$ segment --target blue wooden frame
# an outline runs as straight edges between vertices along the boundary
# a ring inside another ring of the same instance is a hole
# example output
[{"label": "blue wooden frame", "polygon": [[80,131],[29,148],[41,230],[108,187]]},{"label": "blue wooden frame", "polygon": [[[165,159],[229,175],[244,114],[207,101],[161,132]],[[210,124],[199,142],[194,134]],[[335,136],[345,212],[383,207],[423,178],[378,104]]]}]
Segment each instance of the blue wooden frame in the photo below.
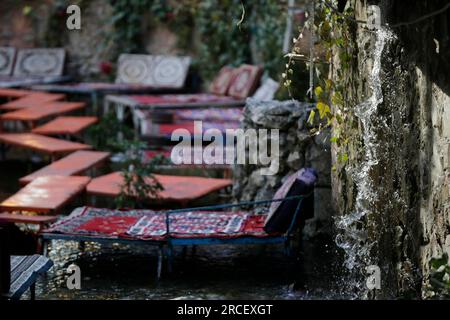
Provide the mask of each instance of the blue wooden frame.
[{"label": "blue wooden frame", "polygon": [[[277,244],[284,243],[286,252],[289,256],[291,252],[290,241],[298,221],[300,212],[300,208],[304,198],[308,198],[313,192],[306,195],[293,196],[277,199],[242,202],[234,204],[228,204],[209,206],[163,211],[160,213],[165,215],[166,229],[167,238],[160,240],[125,239],[121,238],[105,238],[89,236],[51,233],[41,233],[40,236],[43,242],[44,253],[46,256],[46,241],[53,240],[78,241],[82,243],[87,241],[101,243],[117,243],[139,245],[157,246],[159,250],[157,266],[157,280],[161,277],[163,259],[166,256],[168,263],[168,268],[171,272],[173,263],[173,246],[220,245],[270,244]],[[207,237],[178,238],[170,236],[170,214],[197,211],[207,211],[232,208],[253,205],[260,205],[297,199],[299,200],[288,230],[283,235],[263,236],[265,237],[247,236],[231,237],[227,238]],[[167,250],[164,249],[167,245]]]}]

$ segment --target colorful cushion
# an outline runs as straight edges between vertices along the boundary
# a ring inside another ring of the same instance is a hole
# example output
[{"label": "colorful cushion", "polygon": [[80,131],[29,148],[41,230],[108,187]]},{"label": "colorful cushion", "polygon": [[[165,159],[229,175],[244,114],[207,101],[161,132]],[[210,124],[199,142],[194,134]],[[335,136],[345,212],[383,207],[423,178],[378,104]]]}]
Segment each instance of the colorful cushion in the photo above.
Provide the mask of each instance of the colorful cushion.
[{"label": "colorful cushion", "polygon": [[280,84],[274,80],[268,77],[256,91],[252,98],[261,101],[269,101],[273,100],[276,93],[280,86]]},{"label": "colorful cushion", "polygon": [[262,72],[262,68],[257,66],[247,65],[244,64],[237,69],[234,73],[233,79],[228,91],[228,95],[236,98],[243,99],[247,98],[254,92],[258,85]]},{"label": "colorful cushion", "polygon": [[76,235],[96,236],[106,238],[117,238],[124,235],[126,231],[138,221],[142,216],[154,213],[152,210],[113,210],[100,208],[82,207],[76,209],[68,216],[53,224],[43,232],[50,233],[56,233]]},{"label": "colorful cushion", "polygon": [[14,76],[60,76],[63,74],[65,58],[65,50],[62,48],[35,48],[31,49],[22,49],[18,52],[14,70]]},{"label": "colorful cushion", "polygon": [[149,84],[155,87],[160,88],[182,88],[185,82],[188,72],[191,60],[191,57],[171,56],[152,56],[151,72],[151,76],[152,80]]},{"label": "colorful cushion", "polygon": [[151,68],[152,58],[150,55],[140,54],[120,54],[118,61],[116,83],[125,84],[143,84],[151,82]]},{"label": "colorful cushion", "polygon": [[11,281],[10,290],[7,296],[11,299],[19,299],[27,289],[31,287],[31,285],[35,283],[39,275],[46,273],[53,265],[53,261],[48,258],[40,255],[31,255],[29,256],[11,256],[10,262],[11,268]]},{"label": "colorful cushion", "polygon": [[233,79],[235,68],[233,68],[225,66],[219,72],[211,84],[209,88],[209,92],[213,94],[222,95],[226,95]]},{"label": "colorful cushion", "polygon": [[[304,168],[288,177],[286,180],[274,195],[274,199],[282,199],[288,197],[300,195],[309,195],[314,189],[314,185],[318,177],[316,171],[311,168]],[[294,199],[290,200],[273,202],[271,206],[265,223],[264,230],[269,233],[278,232],[287,232],[290,226],[300,199]],[[306,219],[312,217],[313,213],[313,196],[303,199],[300,210],[302,219]]]},{"label": "colorful cushion", "polygon": [[0,47],[0,75],[9,76],[11,75],[13,69],[14,61],[16,53],[16,49],[11,47]]},{"label": "colorful cushion", "polygon": [[[117,210],[83,207],[74,210],[72,214],[51,226],[43,233],[55,233],[116,239],[118,238],[152,240],[163,240],[167,237],[166,217],[165,213],[148,210]],[[170,214],[169,231],[171,237],[180,238],[195,238],[204,237],[227,238],[247,236],[260,237],[269,236],[263,229],[265,215],[257,215],[242,211],[231,212],[221,211],[190,211]]]},{"label": "colorful cushion", "polygon": [[[186,80],[192,58],[185,56],[155,55],[157,56],[140,54],[123,54],[119,57],[116,83],[121,84],[135,84],[146,85],[155,88],[182,88]],[[106,89],[108,87],[102,86]]]}]

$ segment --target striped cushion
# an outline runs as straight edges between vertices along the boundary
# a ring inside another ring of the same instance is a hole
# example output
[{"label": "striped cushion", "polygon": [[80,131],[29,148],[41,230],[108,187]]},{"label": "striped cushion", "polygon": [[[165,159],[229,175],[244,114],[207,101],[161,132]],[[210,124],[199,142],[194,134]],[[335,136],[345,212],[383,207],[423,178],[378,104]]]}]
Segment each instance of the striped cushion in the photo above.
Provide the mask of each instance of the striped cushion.
[{"label": "striped cushion", "polygon": [[10,290],[7,296],[12,299],[19,299],[24,292],[36,281],[38,276],[48,271],[52,267],[53,263],[50,259],[40,255],[33,255],[29,256],[11,256],[11,283]]}]

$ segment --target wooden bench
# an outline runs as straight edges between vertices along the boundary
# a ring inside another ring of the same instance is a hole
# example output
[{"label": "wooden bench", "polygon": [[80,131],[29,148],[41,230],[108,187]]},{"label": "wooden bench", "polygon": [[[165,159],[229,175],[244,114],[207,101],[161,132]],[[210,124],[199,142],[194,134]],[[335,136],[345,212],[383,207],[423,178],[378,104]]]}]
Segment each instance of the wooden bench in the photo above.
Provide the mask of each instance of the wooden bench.
[{"label": "wooden bench", "polygon": [[27,123],[30,125],[31,129],[35,128],[36,122],[53,116],[60,115],[76,111],[85,108],[86,103],[82,102],[58,102],[47,102],[38,107],[21,108],[21,109],[5,113],[0,116],[0,121],[22,121]]},{"label": "wooden bench", "polygon": [[23,108],[37,107],[41,105],[52,101],[56,101],[65,99],[65,94],[55,94],[40,92],[34,92],[34,93],[27,95],[15,100],[8,102],[4,104],[0,105],[0,110],[15,110]]},{"label": "wooden bench", "polygon": [[48,135],[79,135],[83,131],[90,126],[94,124],[98,121],[98,117],[79,117],[61,116],[40,126],[33,129],[32,132],[37,134]]},{"label": "wooden bench", "polygon": [[[189,176],[153,175],[163,187],[164,189],[159,193],[157,198],[152,197],[153,200],[163,202],[173,202],[184,205],[190,202],[198,199],[211,193],[229,186],[233,183],[228,179],[219,179]],[[103,176],[95,178],[89,183],[86,189],[88,194],[111,197],[117,197],[121,191],[121,186],[123,183],[123,175],[119,172],[114,172]]]},{"label": "wooden bench", "polygon": [[0,134],[0,142],[4,144],[10,145],[32,150],[37,152],[41,152],[50,155],[53,161],[58,156],[76,151],[81,150],[91,149],[92,147],[88,145],[45,136],[39,135],[32,133],[7,133],[5,134]]},{"label": "wooden bench", "polygon": [[43,176],[35,179],[23,188],[0,204],[0,210],[10,212],[32,212],[46,214],[54,214],[60,209],[84,191],[86,186],[90,182],[90,177],[76,176]]},{"label": "wooden bench", "polygon": [[44,176],[53,175],[66,176],[79,175],[94,167],[99,165],[109,157],[111,153],[105,152],[80,150],[75,152],[40,169],[18,180],[20,184],[24,185],[39,177]]}]

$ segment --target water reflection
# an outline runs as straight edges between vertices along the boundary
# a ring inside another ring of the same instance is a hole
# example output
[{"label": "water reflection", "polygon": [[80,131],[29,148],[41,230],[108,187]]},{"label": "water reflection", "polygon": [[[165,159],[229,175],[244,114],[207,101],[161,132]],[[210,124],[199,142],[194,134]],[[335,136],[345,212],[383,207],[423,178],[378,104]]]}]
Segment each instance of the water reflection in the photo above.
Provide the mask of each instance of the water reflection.
[{"label": "water reflection", "polygon": [[[156,282],[156,261],[157,253],[155,249],[120,245],[101,245],[87,242],[84,253],[80,251],[77,242],[52,241],[50,256],[55,265],[45,278],[38,281],[37,292],[38,299],[209,299],[334,299],[344,298],[337,289],[332,287],[334,273],[331,258],[330,246],[320,241],[310,242],[306,247],[306,269],[308,290],[300,292],[293,292],[290,287],[296,277],[298,262],[283,255],[282,246],[210,246],[198,247],[194,255],[189,249],[185,257],[180,248],[176,248],[173,274],[163,274],[163,279]],[[67,290],[66,285],[66,269],[73,262],[81,268],[82,290]],[[315,261],[311,260],[315,255]]]}]

